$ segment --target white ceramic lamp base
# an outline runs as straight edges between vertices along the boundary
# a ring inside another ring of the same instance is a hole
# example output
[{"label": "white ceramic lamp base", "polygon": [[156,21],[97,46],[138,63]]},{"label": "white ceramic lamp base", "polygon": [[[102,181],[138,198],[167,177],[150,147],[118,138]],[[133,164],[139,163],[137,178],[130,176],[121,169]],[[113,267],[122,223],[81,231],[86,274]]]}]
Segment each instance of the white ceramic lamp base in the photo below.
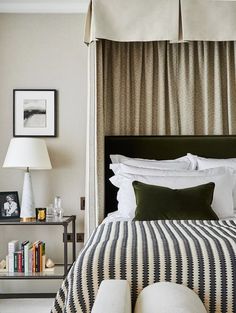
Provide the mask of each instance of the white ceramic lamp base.
[{"label": "white ceramic lamp base", "polygon": [[22,197],[22,201],[20,217],[22,220],[27,222],[28,221],[34,220],[36,215],[35,212],[35,208],[33,192],[31,177],[30,173],[27,171],[26,173],[25,171],[23,190]]}]

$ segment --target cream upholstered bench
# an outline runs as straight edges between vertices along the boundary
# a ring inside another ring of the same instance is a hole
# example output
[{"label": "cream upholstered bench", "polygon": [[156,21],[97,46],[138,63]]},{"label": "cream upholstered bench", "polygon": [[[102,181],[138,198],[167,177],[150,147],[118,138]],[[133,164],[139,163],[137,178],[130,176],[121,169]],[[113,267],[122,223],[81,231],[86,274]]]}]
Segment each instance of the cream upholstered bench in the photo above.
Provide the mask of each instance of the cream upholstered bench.
[{"label": "cream upholstered bench", "polygon": [[131,313],[131,303],[130,286],[126,280],[104,280],[101,284],[98,291],[93,308],[92,309],[91,313]]},{"label": "cream upholstered bench", "polygon": [[[136,304],[134,313],[204,313],[208,313],[200,299],[195,292],[185,286],[174,283],[164,282],[159,282],[151,285],[143,289],[139,295]],[[130,286],[127,281],[123,280],[104,280],[101,284],[91,313],[132,313],[131,304]]]},{"label": "cream upholstered bench", "polygon": [[151,285],[143,289],[139,295],[135,307],[135,313],[199,313],[207,313],[206,309],[200,299],[194,291],[184,286],[175,283],[165,282],[159,282]]}]

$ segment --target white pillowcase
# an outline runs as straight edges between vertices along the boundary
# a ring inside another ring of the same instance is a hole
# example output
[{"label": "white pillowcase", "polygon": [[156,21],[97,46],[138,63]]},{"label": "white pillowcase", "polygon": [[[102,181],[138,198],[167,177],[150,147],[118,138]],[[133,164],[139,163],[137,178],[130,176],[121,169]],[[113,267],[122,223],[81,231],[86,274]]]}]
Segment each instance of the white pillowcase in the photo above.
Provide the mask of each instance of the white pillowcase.
[{"label": "white pillowcase", "polygon": [[206,158],[200,157],[196,155],[193,155],[189,153],[188,152],[187,156],[191,162],[193,167],[194,166],[199,170],[210,169],[208,168],[224,167],[228,167],[233,169],[236,170],[236,158],[219,159],[211,158]]},{"label": "white pillowcase", "polygon": [[124,163],[120,163],[116,164],[110,164],[110,168],[114,173],[115,175],[122,174],[134,174],[152,176],[203,176],[214,175],[225,174],[226,170],[225,167],[213,168],[207,170],[207,171],[185,170],[169,170],[154,168],[156,169],[144,168],[139,167],[123,164]]},{"label": "white pillowcase", "polygon": [[[189,170],[193,169],[191,160],[186,156],[173,160],[152,160],[146,159],[132,158],[121,155],[110,155],[111,160],[113,164],[117,164],[121,163],[142,168],[152,168],[163,169],[184,170]],[[116,165],[113,166],[113,172],[115,169]]]},{"label": "white pillowcase", "polygon": [[[206,158],[200,157],[196,155],[193,155],[189,153],[187,155],[192,164],[192,166],[194,166],[199,170],[212,169],[218,167],[223,167],[232,169],[232,172],[235,176],[236,178],[236,158],[219,159],[211,158]],[[233,195],[234,207],[236,210],[236,184],[233,191]]]},{"label": "white pillowcase", "polygon": [[118,210],[120,215],[129,218],[135,218],[136,202],[135,195],[132,184],[133,181],[139,181],[148,184],[162,186],[174,189],[180,189],[193,187],[211,182],[215,182],[214,198],[213,196],[212,208],[220,219],[229,217],[233,215],[234,210],[232,193],[235,183],[235,177],[231,175],[230,171],[220,168],[215,171],[199,171],[189,173],[185,172],[183,176],[178,172],[174,173],[172,171],[172,176],[150,176],[127,174],[121,174],[113,176],[110,180],[112,184],[119,188],[117,195],[118,205]]}]

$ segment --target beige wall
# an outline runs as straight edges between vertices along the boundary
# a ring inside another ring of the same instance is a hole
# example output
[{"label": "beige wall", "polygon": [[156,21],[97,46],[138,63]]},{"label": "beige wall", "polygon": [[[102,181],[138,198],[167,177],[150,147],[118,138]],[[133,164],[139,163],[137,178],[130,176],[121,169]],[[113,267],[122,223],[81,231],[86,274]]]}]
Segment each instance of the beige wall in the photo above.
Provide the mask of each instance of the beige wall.
[{"label": "beige wall", "polygon": [[[30,88],[34,89],[41,88],[54,88],[58,90],[58,137],[46,139],[53,167],[51,171],[32,172],[36,206],[45,206],[51,202],[56,195],[61,195],[65,214],[77,214],[77,231],[82,232],[84,216],[80,209],[80,197],[84,196],[85,164],[86,122],[87,65],[87,48],[83,43],[83,32],[85,15],[80,14],[57,15],[47,14],[43,15],[33,14],[0,14],[0,165],[3,161],[9,142],[12,137],[12,116],[13,112],[12,93],[14,88]],[[62,239],[61,232],[56,228],[33,227],[29,228],[0,227],[0,259],[6,254],[8,241],[16,238],[33,240],[44,239],[47,245],[47,252],[56,261],[62,261]],[[0,168],[0,191],[18,190],[21,197],[21,192],[23,180],[23,172],[17,170],[5,169]],[[5,281],[0,281],[0,292],[14,291],[19,287],[19,283],[11,284]],[[33,291],[37,291],[40,285],[36,282],[31,282]],[[29,284],[26,280],[21,286],[22,291],[27,290]],[[55,290],[54,283],[50,289],[48,283],[47,288],[51,290]]]}]

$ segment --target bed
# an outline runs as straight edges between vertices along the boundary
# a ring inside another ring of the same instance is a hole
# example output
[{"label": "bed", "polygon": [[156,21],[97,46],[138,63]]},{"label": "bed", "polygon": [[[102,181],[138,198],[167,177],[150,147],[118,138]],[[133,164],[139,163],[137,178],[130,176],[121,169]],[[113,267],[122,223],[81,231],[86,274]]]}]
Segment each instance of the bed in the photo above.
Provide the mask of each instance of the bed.
[{"label": "bed", "polygon": [[[229,313],[236,312],[236,224],[234,219],[226,220],[164,220],[142,221],[123,220],[103,223],[95,230],[57,293],[52,313],[67,312],[81,312],[86,313],[91,311],[101,281],[105,279],[124,279],[128,281],[131,287],[131,293],[133,306],[140,291],[146,286],[159,281],[170,281],[185,285],[194,290],[203,302],[208,312],[213,313]],[[117,205],[116,198],[117,189],[110,184],[109,179],[112,174],[109,168],[109,155],[118,153],[132,157],[155,159],[173,159],[189,152],[207,157],[218,158],[236,158],[236,137],[213,136],[197,137],[186,136],[144,137],[106,137],[105,142],[105,216],[116,210]]]}]

